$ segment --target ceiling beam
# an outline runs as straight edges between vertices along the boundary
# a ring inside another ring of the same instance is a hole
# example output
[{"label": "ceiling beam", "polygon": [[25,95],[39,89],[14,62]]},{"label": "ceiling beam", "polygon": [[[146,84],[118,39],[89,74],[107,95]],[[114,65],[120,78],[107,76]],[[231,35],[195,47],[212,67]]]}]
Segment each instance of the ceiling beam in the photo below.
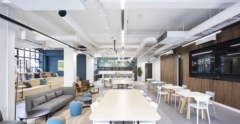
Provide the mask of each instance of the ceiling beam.
[{"label": "ceiling beam", "polygon": [[[136,49],[140,47],[140,45],[124,45],[124,48],[136,48]],[[99,48],[113,48],[113,45],[99,45],[98,49]],[[115,48],[122,48],[122,45],[116,45]]]},{"label": "ceiling beam", "polygon": [[[194,9],[224,9],[237,2],[239,2],[239,0],[193,0],[195,1],[191,0],[140,0],[142,1],[136,0],[128,0],[126,1],[125,2],[125,9],[131,9],[150,8],[175,8]],[[120,0],[100,0],[105,9],[120,9]],[[88,9],[91,8],[96,8],[95,4],[94,6],[95,0],[88,0]]]}]

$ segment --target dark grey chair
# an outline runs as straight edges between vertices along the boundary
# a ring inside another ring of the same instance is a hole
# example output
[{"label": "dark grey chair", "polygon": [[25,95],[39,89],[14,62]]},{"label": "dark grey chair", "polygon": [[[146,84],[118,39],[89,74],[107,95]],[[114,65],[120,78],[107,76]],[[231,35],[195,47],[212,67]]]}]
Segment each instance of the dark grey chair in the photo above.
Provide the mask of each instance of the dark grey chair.
[{"label": "dark grey chair", "polygon": [[3,118],[0,110],[0,124],[28,124],[26,122],[22,121],[3,121]]}]

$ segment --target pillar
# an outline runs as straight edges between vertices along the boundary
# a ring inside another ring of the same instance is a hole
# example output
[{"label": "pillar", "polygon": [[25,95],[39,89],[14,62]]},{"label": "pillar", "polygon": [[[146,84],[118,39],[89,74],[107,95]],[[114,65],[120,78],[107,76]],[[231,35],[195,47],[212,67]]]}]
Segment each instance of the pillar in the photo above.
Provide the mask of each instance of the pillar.
[{"label": "pillar", "polygon": [[[76,61],[77,61],[76,59],[77,55],[73,49],[69,47],[64,47],[64,86],[72,86],[72,83],[75,82],[76,82]],[[71,45],[70,43],[69,45]],[[73,43],[72,44],[73,46]]]},{"label": "pillar", "polygon": [[[0,107],[3,117],[4,120],[14,120],[15,112],[15,81],[14,79],[15,75],[15,70],[14,72],[15,66],[14,60],[15,40],[15,25],[4,20],[0,18],[0,59],[1,57],[0,66],[0,92],[1,90],[0,96],[1,100]],[[0,13],[5,15],[14,19],[14,10],[13,10],[2,4],[0,4]]]},{"label": "pillar", "polygon": [[93,83],[94,81],[94,58],[90,56],[87,55],[86,58],[86,67],[87,65],[86,72],[86,79],[89,80],[90,83]]}]

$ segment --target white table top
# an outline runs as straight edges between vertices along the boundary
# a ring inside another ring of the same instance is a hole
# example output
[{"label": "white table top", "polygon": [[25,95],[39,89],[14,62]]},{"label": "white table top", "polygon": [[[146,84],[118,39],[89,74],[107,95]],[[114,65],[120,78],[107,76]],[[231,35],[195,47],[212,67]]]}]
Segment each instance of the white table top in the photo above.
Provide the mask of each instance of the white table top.
[{"label": "white table top", "polygon": [[178,94],[185,97],[193,98],[197,96],[207,96],[212,97],[208,95],[203,93],[197,92],[175,92]]},{"label": "white table top", "polygon": [[115,79],[122,80],[126,80],[126,79],[130,80],[134,80],[136,78],[101,78],[99,79],[110,80],[108,79],[117,80]]},{"label": "white table top", "polygon": [[137,90],[133,89],[134,90],[108,90],[104,96],[101,101],[95,109],[91,114],[89,118],[91,119],[89,120],[102,121],[156,121],[161,119],[160,115],[156,112],[156,111],[149,103],[145,97]]},{"label": "white table top", "polygon": [[163,88],[168,89],[174,90],[175,89],[184,88],[179,86],[174,85],[172,86],[162,86]]},{"label": "white table top", "polygon": [[151,79],[150,78],[146,79],[148,81],[153,80],[155,79]]},{"label": "white table top", "polygon": [[166,82],[162,82],[152,81],[151,83],[155,84],[158,83],[162,83],[162,84]]},{"label": "white table top", "polygon": [[131,80],[112,80],[112,84],[132,84],[135,83]]}]

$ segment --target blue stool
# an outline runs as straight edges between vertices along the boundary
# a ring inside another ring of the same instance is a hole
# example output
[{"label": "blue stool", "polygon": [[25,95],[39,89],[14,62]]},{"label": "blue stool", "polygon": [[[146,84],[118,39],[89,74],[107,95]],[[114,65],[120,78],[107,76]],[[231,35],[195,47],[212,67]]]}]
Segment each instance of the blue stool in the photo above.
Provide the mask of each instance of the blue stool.
[{"label": "blue stool", "polygon": [[71,102],[70,105],[70,112],[71,116],[76,116],[81,115],[82,111],[82,104],[79,102]]},{"label": "blue stool", "polygon": [[[88,97],[92,98],[92,95],[90,94],[83,94],[82,98],[83,97]],[[91,104],[91,100],[87,101],[85,101],[84,104]]]},{"label": "blue stool", "polygon": [[147,94],[146,93],[142,93],[143,96],[146,97],[147,97]]},{"label": "blue stool", "polygon": [[64,123],[61,119],[57,118],[51,118],[47,120],[46,124],[64,124]]}]

